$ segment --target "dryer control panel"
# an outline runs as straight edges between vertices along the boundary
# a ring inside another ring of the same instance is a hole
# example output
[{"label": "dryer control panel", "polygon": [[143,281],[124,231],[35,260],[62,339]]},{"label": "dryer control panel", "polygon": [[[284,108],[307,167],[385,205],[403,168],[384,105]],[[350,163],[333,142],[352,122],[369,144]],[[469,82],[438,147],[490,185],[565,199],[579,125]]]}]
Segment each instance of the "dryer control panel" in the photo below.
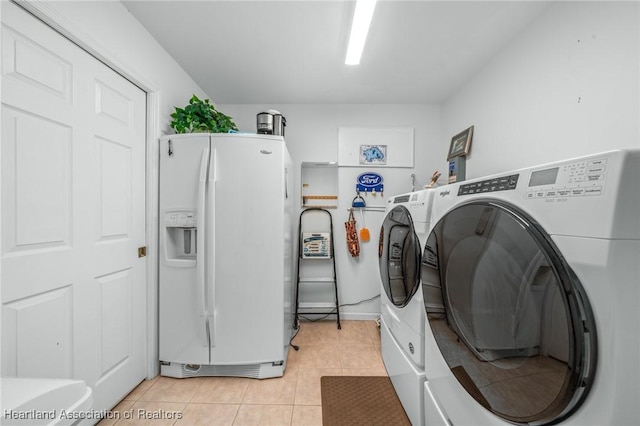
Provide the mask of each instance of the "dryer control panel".
[{"label": "dryer control panel", "polygon": [[500,191],[511,190],[515,189],[517,185],[519,174],[514,174],[508,176],[498,177],[461,185],[458,190],[458,196],[465,195]]},{"label": "dryer control panel", "polygon": [[608,161],[608,157],[602,157],[571,162],[548,168],[542,169],[532,170],[529,180],[528,189],[524,196],[528,199],[541,199],[592,196],[602,195],[604,182],[606,178],[606,174]]}]

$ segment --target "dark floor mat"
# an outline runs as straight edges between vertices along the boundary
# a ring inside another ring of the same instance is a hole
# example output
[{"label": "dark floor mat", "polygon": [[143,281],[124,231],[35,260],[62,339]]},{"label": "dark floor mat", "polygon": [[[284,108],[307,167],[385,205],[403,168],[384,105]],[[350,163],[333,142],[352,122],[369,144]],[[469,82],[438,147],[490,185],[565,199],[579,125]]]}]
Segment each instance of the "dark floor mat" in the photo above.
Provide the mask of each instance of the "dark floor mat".
[{"label": "dark floor mat", "polygon": [[397,396],[389,377],[379,376],[322,376],[321,381],[321,389],[323,426],[345,426],[362,425],[373,426],[377,425],[384,426],[399,426],[411,424]]}]

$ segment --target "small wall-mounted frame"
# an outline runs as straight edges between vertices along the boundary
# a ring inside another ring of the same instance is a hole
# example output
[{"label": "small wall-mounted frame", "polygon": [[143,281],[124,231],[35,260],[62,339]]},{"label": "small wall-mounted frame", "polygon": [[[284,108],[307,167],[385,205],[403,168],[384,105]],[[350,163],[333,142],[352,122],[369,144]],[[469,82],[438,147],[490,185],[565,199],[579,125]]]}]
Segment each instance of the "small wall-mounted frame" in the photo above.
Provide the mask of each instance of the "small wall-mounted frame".
[{"label": "small wall-mounted frame", "polygon": [[466,159],[463,155],[458,157],[455,157],[449,160],[449,166],[448,183],[453,183],[463,181],[466,179]]},{"label": "small wall-mounted frame", "polygon": [[454,158],[467,155],[469,153],[473,135],[474,126],[472,126],[457,134],[452,138],[448,155],[446,160],[450,160]]},{"label": "small wall-mounted frame", "polygon": [[394,168],[399,167],[414,168],[414,127],[338,127],[338,163],[340,167],[381,167]]},{"label": "small wall-mounted frame", "polygon": [[387,145],[360,145],[359,156],[359,161],[360,165],[369,165],[373,166],[378,165],[387,165]]}]

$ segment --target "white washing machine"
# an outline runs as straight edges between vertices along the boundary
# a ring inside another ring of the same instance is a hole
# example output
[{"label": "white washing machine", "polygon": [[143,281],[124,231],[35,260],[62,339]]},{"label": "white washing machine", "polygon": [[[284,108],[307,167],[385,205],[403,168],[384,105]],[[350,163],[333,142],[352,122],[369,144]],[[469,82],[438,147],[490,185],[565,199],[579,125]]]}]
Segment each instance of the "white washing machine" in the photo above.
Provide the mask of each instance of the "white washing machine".
[{"label": "white washing machine", "polygon": [[426,316],[424,405],[426,425],[505,425],[509,424],[624,425],[637,424],[640,418],[640,313],[640,150],[608,152],[477,179],[438,188],[433,202],[432,227],[423,255],[421,271]]},{"label": "white washing machine", "polygon": [[382,224],[379,242],[379,263],[382,286],[381,297],[381,350],[384,363],[399,398],[411,422],[415,425],[423,424],[424,419],[423,391],[424,387],[424,338],[426,317],[424,311],[423,295],[420,289],[420,268],[422,252],[429,230],[431,205],[433,198],[433,190],[423,190],[391,197],[387,203],[385,219]]}]

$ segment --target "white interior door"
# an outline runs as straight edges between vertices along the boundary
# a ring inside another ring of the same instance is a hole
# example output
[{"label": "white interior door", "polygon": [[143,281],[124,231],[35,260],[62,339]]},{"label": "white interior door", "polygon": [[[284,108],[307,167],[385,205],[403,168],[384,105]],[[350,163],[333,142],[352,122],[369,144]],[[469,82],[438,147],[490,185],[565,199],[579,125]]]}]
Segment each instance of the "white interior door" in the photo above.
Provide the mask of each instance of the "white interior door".
[{"label": "white interior door", "polygon": [[2,1],[2,376],[75,378],[85,380],[94,390],[94,409],[109,409],[145,377],[145,258],[138,258],[137,248],[145,243],[145,93],[121,76],[14,4]]}]

